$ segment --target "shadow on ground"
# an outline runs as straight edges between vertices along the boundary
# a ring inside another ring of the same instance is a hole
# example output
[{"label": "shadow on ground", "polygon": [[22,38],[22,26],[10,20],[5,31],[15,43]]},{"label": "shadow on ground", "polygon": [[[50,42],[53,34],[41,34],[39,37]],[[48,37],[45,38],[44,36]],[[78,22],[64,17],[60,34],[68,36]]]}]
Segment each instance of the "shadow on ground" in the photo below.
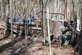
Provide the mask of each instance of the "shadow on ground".
[{"label": "shadow on ground", "polygon": [[0,53],[1,53],[5,50],[10,47],[13,47],[13,45],[20,41],[24,39],[23,37],[16,39],[4,45],[0,46]]}]

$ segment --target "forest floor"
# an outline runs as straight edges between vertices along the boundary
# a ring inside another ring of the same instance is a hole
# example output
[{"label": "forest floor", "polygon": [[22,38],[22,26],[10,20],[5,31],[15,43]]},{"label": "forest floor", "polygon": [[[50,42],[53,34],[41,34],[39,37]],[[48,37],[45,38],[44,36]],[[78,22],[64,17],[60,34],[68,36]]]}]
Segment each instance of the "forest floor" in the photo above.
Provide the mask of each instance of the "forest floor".
[{"label": "forest floor", "polygon": [[[37,33],[39,35],[36,35],[34,34],[35,37],[32,37],[34,36],[27,38],[29,39],[25,39],[25,37],[23,37],[19,36],[15,38],[14,36],[13,39],[11,35],[9,36],[6,37],[8,38],[4,38],[5,35],[3,33],[5,32],[2,30],[0,30],[0,55],[49,55],[49,46],[48,45],[44,45],[43,42],[43,36],[42,38],[41,34]],[[51,47],[53,55],[73,55],[74,51],[74,49],[70,46],[59,46],[61,45],[57,42],[53,42],[52,45],[52,49]],[[36,32],[35,30],[34,32]],[[37,36],[39,37],[36,37]]]}]

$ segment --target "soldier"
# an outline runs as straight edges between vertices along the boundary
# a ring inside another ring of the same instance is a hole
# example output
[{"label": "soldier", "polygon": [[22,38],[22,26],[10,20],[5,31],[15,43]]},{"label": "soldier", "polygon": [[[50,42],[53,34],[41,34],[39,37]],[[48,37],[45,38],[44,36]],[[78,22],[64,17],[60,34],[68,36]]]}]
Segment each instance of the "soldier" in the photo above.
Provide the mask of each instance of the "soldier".
[{"label": "soldier", "polygon": [[71,37],[71,29],[69,27],[68,22],[64,21],[64,26],[61,27],[62,35],[60,39],[61,47],[63,44],[68,45],[70,43]]}]

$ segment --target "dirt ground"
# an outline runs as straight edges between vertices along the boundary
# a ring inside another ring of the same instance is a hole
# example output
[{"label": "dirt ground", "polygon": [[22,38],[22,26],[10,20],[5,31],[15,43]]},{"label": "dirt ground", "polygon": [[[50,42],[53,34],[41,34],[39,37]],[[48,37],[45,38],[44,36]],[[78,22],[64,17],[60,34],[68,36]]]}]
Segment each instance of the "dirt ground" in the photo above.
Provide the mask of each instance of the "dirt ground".
[{"label": "dirt ground", "polygon": [[[49,55],[49,46],[43,44],[43,37],[41,35],[41,33],[40,33],[35,30],[34,32],[37,32],[38,35],[35,34],[30,37],[28,39],[24,39],[26,38],[24,37],[19,36],[15,38],[14,36],[13,39],[11,35],[6,38],[4,38],[5,34],[2,33],[4,33],[3,30],[0,30],[0,55]],[[70,46],[59,46],[61,45],[57,42],[56,44],[55,41],[52,45],[52,49],[51,47],[53,55],[73,55],[74,51],[72,47]]]},{"label": "dirt ground", "polygon": [[[12,41],[9,39],[1,40],[0,43],[0,55],[49,55],[49,47],[43,44],[43,42],[38,40],[34,41],[30,40],[32,39],[27,39],[27,40],[22,38],[18,38],[16,39],[13,41]],[[53,55],[73,55],[74,52],[72,47],[70,46],[60,46],[60,45],[56,43],[57,44],[53,44],[51,50],[52,48],[52,51]],[[4,43],[4,44],[3,45],[3,43]]]}]

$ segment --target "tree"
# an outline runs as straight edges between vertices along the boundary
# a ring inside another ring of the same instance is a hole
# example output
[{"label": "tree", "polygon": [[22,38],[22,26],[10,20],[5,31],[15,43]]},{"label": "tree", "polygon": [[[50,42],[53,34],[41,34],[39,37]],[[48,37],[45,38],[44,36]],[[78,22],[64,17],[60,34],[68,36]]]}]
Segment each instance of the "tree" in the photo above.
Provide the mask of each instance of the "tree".
[{"label": "tree", "polygon": [[[7,27],[9,27],[8,23],[9,21],[9,17],[8,19],[9,15],[9,0],[1,0],[1,10],[2,14],[1,19],[5,24],[4,23],[5,29],[5,33],[8,34],[8,32],[7,32],[9,28]],[[6,34],[5,37],[7,37]]]},{"label": "tree", "polygon": [[41,12],[41,22],[42,30],[42,34],[44,38],[44,42],[45,44],[45,40],[47,36],[47,29],[46,31],[47,28],[46,23],[47,25],[46,20],[46,14],[43,12],[46,11],[46,4],[47,0],[43,1],[45,0],[39,0]]},{"label": "tree", "polygon": [[78,48],[79,46],[79,55],[82,55],[82,1],[80,0],[79,1],[79,2],[81,5],[80,12],[81,10],[80,15],[81,15],[80,18],[80,23],[81,27],[80,34],[80,42]]}]

